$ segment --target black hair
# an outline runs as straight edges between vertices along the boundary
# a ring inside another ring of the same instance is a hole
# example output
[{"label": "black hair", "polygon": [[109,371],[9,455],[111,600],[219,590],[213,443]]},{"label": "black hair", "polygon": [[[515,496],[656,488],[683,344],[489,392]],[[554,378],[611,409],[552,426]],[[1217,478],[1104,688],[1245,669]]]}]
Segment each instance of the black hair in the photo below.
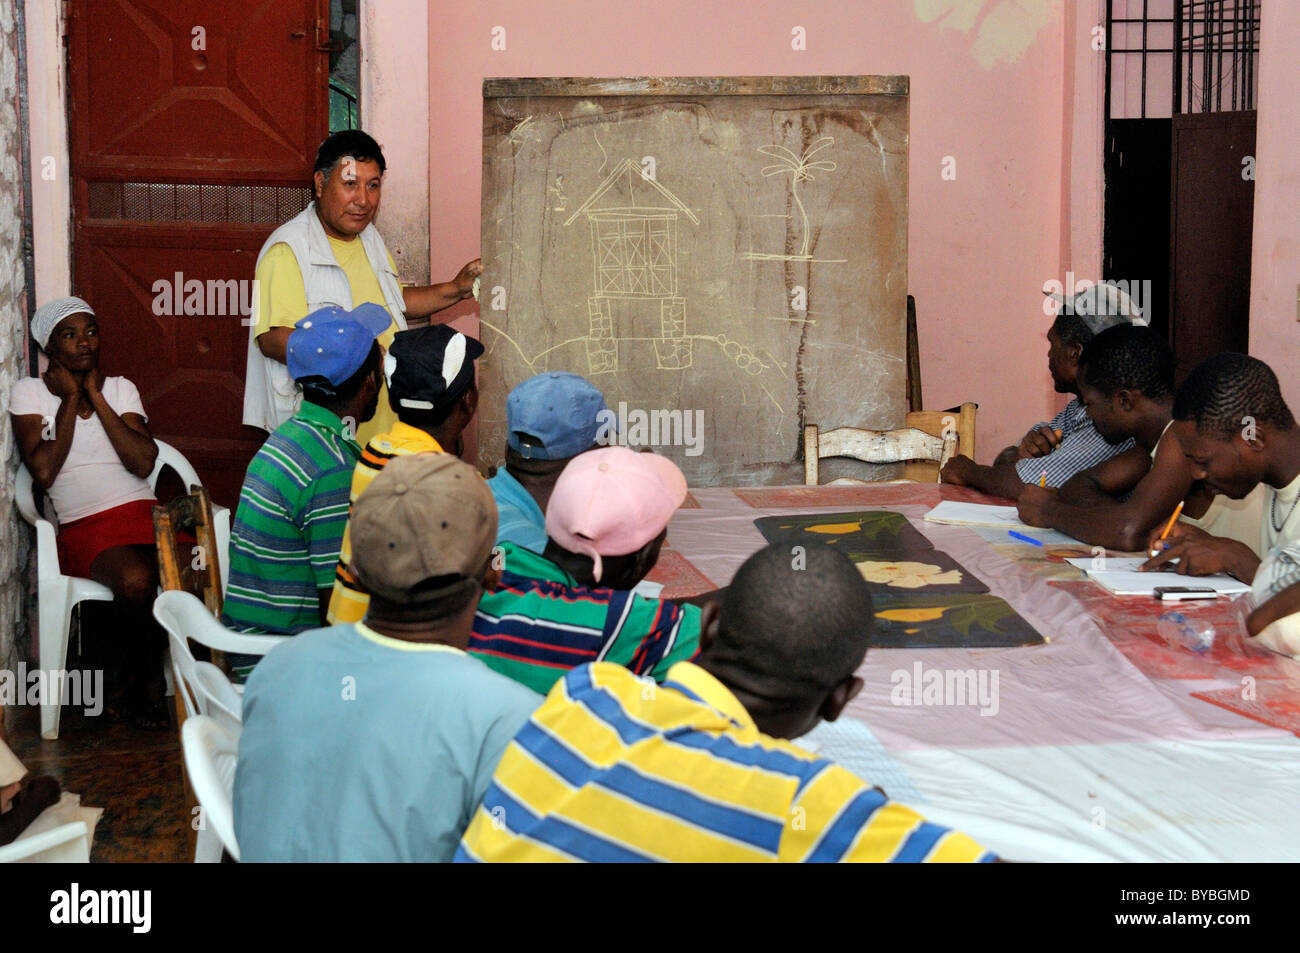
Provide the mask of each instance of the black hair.
[{"label": "black hair", "polygon": [[372,137],[360,130],[343,130],[330,135],[319,146],[316,157],[313,172],[323,172],[327,180],[341,159],[349,157],[358,162],[377,162],[382,175],[386,170],[386,163],[380,146]]},{"label": "black hair", "polygon": [[323,376],[311,376],[302,378],[298,381],[302,388],[304,400],[322,406],[330,407],[347,402],[357,395],[368,376],[379,370],[382,353],[377,341],[374,341],[366,358],[361,367],[348,378],[336,386]]},{"label": "black hair", "polygon": [[1176,393],[1172,414],[1176,421],[1194,421],[1198,433],[1224,437],[1240,432],[1250,417],[1257,423],[1268,423],[1280,429],[1289,429],[1295,425],[1294,417],[1283,399],[1277,377],[1270,367],[1259,359],[1242,354],[1224,352],[1210,357],[1194,368]]},{"label": "black hair", "polygon": [[718,635],[708,650],[709,657],[735,670],[751,673],[768,698],[801,702],[822,695],[854,673],[866,655],[873,623],[872,599],[869,588],[856,566],[841,552],[823,543],[809,543],[794,547],[787,544],[771,544],[750,557],[737,573],[723,597]]},{"label": "black hair", "polygon": [[1079,369],[1083,371],[1088,386],[1108,396],[1121,389],[1135,390],[1152,400],[1164,400],[1173,395],[1174,361],[1172,351],[1164,338],[1148,327],[1129,324],[1121,324],[1102,331],[1086,344],[1079,360]]},{"label": "black hair", "polygon": [[1074,343],[1084,347],[1092,340],[1094,334],[1085,321],[1078,315],[1066,310],[1062,310],[1055,319],[1052,326],[1056,333],[1058,339],[1064,347]]}]

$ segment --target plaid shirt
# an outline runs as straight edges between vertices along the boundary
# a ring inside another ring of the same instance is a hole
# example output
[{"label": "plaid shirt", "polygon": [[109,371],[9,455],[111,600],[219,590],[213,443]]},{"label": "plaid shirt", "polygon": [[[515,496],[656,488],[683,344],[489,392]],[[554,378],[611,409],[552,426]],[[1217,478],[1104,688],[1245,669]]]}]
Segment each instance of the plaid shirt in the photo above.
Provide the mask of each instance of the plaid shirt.
[{"label": "plaid shirt", "polygon": [[1040,428],[1048,427],[1062,431],[1062,439],[1055,449],[1047,455],[1020,459],[1015,465],[1017,474],[1024,483],[1038,483],[1042,474],[1046,470],[1046,486],[1058,488],[1075,475],[1135,446],[1131,438],[1112,446],[1097,432],[1083,405],[1076,397],[1049,423],[1035,425]]}]

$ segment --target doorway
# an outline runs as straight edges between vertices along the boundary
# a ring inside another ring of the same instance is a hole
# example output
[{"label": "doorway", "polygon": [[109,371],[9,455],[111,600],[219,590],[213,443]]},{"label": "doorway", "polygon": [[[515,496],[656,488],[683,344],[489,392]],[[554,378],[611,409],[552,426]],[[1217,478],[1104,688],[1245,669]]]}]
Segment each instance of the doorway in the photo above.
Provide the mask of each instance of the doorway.
[{"label": "doorway", "polygon": [[1143,308],[1154,329],[1167,336],[1175,355],[1179,381],[1202,359],[1223,350],[1246,352],[1249,340],[1249,286],[1254,193],[1255,100],[1261,0],[1108,0],[1107,45],[1103,278],[1151,281],[1150,305]]},{"label": "doorway", "polygon": [[72,180],[74,293],[91,302],[100,320],[104,373],[131,378],[139,390],[155,436],[177,447],[193,464],[216,501],[234,508],[248,461],[267,435],[241,423],[252,278],[257,252],[272,230],[310,204],[314,151],[327,133],[330,57],[337,45],[331,36],[329,0],[228,0],[220,4],[158,0],[71,0],[68,5],[69,127]]}]

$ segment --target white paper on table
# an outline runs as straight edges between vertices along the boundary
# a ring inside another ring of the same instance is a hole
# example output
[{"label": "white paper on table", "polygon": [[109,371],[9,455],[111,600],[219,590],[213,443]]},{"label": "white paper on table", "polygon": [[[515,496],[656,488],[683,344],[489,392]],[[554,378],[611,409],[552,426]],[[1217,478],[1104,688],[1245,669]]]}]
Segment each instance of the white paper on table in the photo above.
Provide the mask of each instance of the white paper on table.
[{"label": "white paper on table", "polygon": [[1089,577],[1112,593],[1119,595],[1153,595],[1157,586],[1202,587],[1212,588],[1221,595],[1234,595],[1250,592],[1250,586],[1226,575],[1198,576],[1181,575],[1173,572],[1140,572],[1137,568],[1147,560],[1143,557],[1105,557],[1105,569],[1092,569],[1094,560],[1088,557],[1067,559],[1068,563],[1086,572]]},{"label": "white paper on table", "polygon": [[960,525],[979,525],[998,526],[1013,529],[1035,529],[1019,519],[1017,508],[1012,506],[970,503],[944,500],[924,515],[924,520],[931,522]]}]

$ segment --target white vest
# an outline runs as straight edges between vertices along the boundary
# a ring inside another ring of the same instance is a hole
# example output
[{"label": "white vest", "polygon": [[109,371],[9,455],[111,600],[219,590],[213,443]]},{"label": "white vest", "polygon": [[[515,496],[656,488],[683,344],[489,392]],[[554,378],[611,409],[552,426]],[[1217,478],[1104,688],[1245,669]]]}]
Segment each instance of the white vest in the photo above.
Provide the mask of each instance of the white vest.
[{"label": "white vest", "polygon": [[[351,310],[353,306],[352,290],[346,274],[336,259],[313,202],[299,214],[275,230],[260,250],[257,261],[258,265],[273,246],[279,243],[287,244],[295,256],[303,280],[308,313],[333,304]],[[263,354],[258,346],[255,336],[261,294],[255,293],[249,334],[243,423],[272,432],[296,412],[301,401],[301,392],[289,374],[286,365]],[[403,295],[396,274],[390,266],[386,246],[375,225],[369,224],[360,235],[367,258],[383,293],[386,306],[401,331],[406,328]]]}]

